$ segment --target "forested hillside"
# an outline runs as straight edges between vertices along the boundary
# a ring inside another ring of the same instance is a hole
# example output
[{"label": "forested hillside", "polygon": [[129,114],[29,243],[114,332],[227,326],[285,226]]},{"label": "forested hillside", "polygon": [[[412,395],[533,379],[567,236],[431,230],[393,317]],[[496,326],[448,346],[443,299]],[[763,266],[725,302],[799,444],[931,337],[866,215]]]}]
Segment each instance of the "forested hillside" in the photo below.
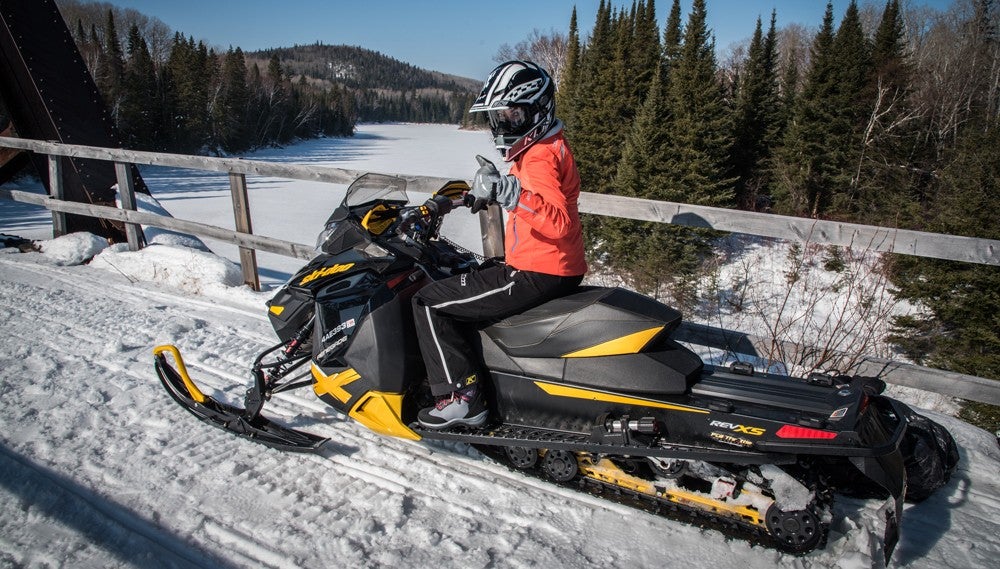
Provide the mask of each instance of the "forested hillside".
[{"label": "forested hillside", "polygon": [[194,153],[232,153],[319,136],[350,136],[357,121],[396,121],[461,123],[478,89],[479,81],[424,70],[361,47],[315,45],[273,49],[246,54],[237,46],[220,51],[133,9],[123,9],[106,3],[57,0],[60,10],[128,148]]},{"label": "forested hillside", "polygon": [[421,69],[374,51],[360,47],[317,43],[312,45],[270,49],[247,54],[248,61],[263,66],[276,57],[287,73],[294,78],[304,78],[308,84],[326,87],[341,86],[346,88],[355,96],[359,121],[399,121],[460,123],[480,86],[480,81]]}]

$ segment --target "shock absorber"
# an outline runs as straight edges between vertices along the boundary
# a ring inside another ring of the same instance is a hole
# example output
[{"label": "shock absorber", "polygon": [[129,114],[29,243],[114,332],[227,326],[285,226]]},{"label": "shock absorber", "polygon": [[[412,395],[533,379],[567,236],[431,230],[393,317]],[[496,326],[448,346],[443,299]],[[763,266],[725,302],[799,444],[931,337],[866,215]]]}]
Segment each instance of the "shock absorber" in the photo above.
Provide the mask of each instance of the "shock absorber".
[{"label": "shock absorber", "polygon": [[[315,312],[288,343],[272,347],[258,356],[252,368],[253,384],[247,391],[244,398],[245,416],[251,419],[255,418],[259,413],[265,401],[270,399],[273,390],[277,382],[289,371],[298,367],[305,358],[301,357],[286,370],[285,366],[291,363],[298,350],[312,331],[315,318]],[[281,357],[278,361],[267,364],[263,363],[263,358],[281,348]]]},{"label": "shock absorber", "polygon": [[307,338],[312,332],[315,319],[315,312],[306,323],[300,328],[292,339],[285,345],[284,354],[286,358],[291,357],[307,339]]}]

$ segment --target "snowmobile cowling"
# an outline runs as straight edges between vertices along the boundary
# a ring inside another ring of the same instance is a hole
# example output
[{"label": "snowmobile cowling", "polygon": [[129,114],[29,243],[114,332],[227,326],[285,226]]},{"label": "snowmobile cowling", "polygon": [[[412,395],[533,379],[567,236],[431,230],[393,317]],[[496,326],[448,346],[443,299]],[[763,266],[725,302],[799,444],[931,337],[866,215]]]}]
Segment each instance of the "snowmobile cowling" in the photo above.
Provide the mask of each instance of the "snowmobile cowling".
[{"label": "snowmobile cowling", "polygon": [[[875,378],[834,374],[808,379],[762,372],[745,362],[711,366],[671,336],[683,319],[679,310],[624,288],[587,286],[515,316],[467,329],[488,380],[489,420],[482,427],[423,428],[416,420],[418,409],[432,403],[412,319],[411,297],[426,284],[490,263],[442,238],[437,208],[408,205],[405,179],[368,173],[356,179],[322,230],[318,254],[267,301],[268,316],[279,342],[258,355],[250,369],[252,380],[242,407],[219,402],[189,376],[178,349],[169,344],[154,349],[155,370],[171,398],[202,421],[254,441],[285,450],[314,451],[327,439],[277,424],[261,414],[274,393],[307,386],[334,411],[385,437],[463,442],[523,473],[751,541],[800,555],[824,546],[837,494],[881,501],[876,528],[887,561],[898,539],[903,500],[923,500],[948,481],[958,462],[955,443],[944,428],[883,393],[886,384]],[[464,181],[447,185],[458,208]]]}]

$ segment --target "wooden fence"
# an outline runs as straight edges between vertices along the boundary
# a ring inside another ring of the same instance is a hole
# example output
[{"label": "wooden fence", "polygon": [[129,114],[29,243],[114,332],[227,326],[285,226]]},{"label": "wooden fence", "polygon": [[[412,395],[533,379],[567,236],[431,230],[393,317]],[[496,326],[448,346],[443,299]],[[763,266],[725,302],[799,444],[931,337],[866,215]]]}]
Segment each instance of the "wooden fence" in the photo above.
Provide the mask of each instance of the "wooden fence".
[{"label": "wooden fence", "polygon": [[[93,216],[125,222],[130,248],[139,249],[139,225],[154,226],[229,242],[239,246],[245,282],[259,289],[255,249],[307,260],[315,253],[312,246],[253,234],[247,192],[246,175],[254,175],[340,184],[348,184],[364,172],[336,168],[236,159],[193,156],[71,145],[0,136],[0,146],[47,154],[50,166],[51,196],[0,188],[0,198],[43,206],[53,212],[54,231],[59,233],[61,215],[72,214]],[[801,218],[599,194],[583,193],[580,198],[580,212],[593,214],[675,224],[798,241],[1000,266],[1000,241]],[[130,164],[167,166],[228,173],[234,204],[236,231],[136,210]],[[864,374],[881,374],[886,381],[1000,406],[1000,382],[896,362],[867,358],[852,371]],[[60,201],[62,157],[115,161],[123,209]],[[684,340],[751,355],[765,352],[769,340],[700,325],[685,324],[680,333]],[[502,254],[502,229],[498,207],[481,214],[484,253],[490,256]],[[430,193],[448,182],[446,178],[392,174],[407,180],[409,190]]]}]

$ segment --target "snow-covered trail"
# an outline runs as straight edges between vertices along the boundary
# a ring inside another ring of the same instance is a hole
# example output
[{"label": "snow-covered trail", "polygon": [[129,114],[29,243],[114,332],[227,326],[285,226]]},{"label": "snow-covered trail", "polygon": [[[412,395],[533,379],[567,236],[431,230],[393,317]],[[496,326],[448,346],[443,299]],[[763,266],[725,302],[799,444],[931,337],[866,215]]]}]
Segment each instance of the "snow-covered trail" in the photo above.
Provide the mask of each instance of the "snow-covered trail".
[{"label": "snow-covered trail", "polygon": [[[547,484],[508,470],[462,445],[425,444],[382,438],[330,411],[306,389],[274,399],[266,410],[277,420],[330,437],[333,442],[316,455],[283,453],[233,436],[199,422],[172,402],[159,384],[152,367],[151,349],[159,343],[176,342],[196,379],[219,399],[239,401],[251,360],[273,337],[259,298],[244,290],[228,299],[193,295],[91,266],[60,267],[32,262],[32,254],[0,255],[0,318],[4,329],[0,355],[0,567],[385,567],[664,567],[871,567],[871,544],[860,525],[872,506],[848,501],[838,507],[828,548],[801,558],[787,556]],[[907,507],[895,567],[991,567],[997,558],[999,450],[988,434],[946,417],[936,417],[953,430],[964,456],[955,480],[925,504]]]},{"label": "snow-covered trail", "polygon": [[[18,535],[52,524],[62,529],[48,545],[62,565],[115,565],[121,562],[184,564],[200,560],[210,566],[222,559],[235,565],[292,567],[409,565],[484,566],[562,565],[566,560],[609,566],[661,559],[657,543],[623,548],[612,536],[627,539],[630,509],[612,506],[594,508],[596,501],[523,478],[466,451],[383,439],[328,413],[307,391],[269,406],[272,416],[329,436],[336,442],[318,456],[281,453],[237,438],[197,422],[167,398],[152,372],[150,350],[157,343],[176,340],[199,381],[209,388],[231,388],[216,396],[237,399],[245,383],[243,373],[255,353],[270,343],[268,323],[262,316],[239,307],[174,295],[87,267],[53,267],[2,261],[0,299],[9,349],[3,352],[3,463],[77,496],[87,523],[64,520],[32,505],[14,520],[4,513],[4,549],[18,550]],[[121,535],[118,559],[84,529],[96,525]],[[10,560],[30,566],[45,560],[25,551]],[[12,498],[28,489],[4,488]],[[667,533],[696,530],[666,526]]]}]

